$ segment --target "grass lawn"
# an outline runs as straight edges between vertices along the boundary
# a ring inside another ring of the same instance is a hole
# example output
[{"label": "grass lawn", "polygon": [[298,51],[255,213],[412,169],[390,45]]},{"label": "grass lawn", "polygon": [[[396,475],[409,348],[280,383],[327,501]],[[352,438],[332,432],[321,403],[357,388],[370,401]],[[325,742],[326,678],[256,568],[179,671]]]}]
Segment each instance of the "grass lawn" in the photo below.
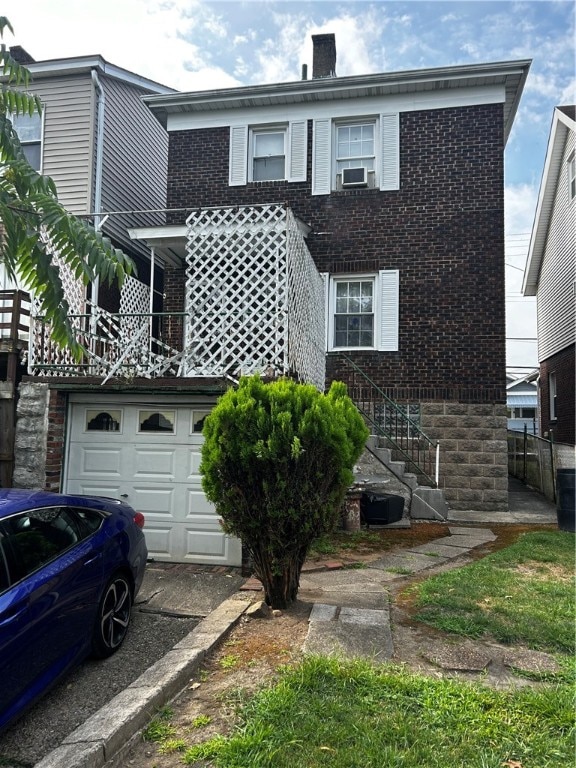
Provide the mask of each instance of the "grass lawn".
[{"label": "grass lawn", "polygon": [[474,638],[490,635],[499,642],[521,644],[537,650],[573,654],[575,649],[574,619],[575,615],[574,586],[574,535],[561,531],[539,531],[522,535],[516,543],[462,568],[431,577],[409,590],[416,609],[415,618],[442,630]]},{"label": "grass lawn", "polygon": [[513,692],[498,692],[481,686],[448,680],[431,679],[368,663],[309,657],[301,665],[284,671],[279,683],[255,696],[243,711],[242,723],[231,738],[216,737],[183,753],[183,762],[192,765],[203,759],[220,768],[248,768],[268,766],[278,768],[499,768],[509,765],[521,768],[557,768],[570,765],[573,758],[573,745],[569,737],[572,720],[570,686],[551,686],[535,690],[527,688]]},{"label": "grass lawn", "polygon": [[[479,684],[414,674],[395,666],[309,656],[301,664],[284,668],[276,683],[253,696],[240,710],[239,723],[230,737],[217,736],[188,749],[182,740],[174,745],[183,764],[221,768],[561,768],[574,764],[573,680],[565,671],[551,681],[512,690],[496,690]],[[565,669],[574,652],[574,536],[558,531],[540,531],[523,535],[517,542],[469,565],[430,578],[410,589],[410,600],[415,601],[419,618],[441,629],[471,637],[485,636],[555,653]]]}]

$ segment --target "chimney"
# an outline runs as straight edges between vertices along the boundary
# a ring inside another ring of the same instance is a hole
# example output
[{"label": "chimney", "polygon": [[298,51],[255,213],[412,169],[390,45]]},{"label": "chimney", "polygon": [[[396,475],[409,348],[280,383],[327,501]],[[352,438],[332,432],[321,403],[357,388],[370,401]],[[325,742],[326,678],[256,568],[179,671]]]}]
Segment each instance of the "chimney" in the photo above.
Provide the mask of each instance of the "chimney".
[{"label": "chimney", "polygon": [[31,64],[36,63],[34,59],[25,49],[18,45],[16,46],[11,46],[9,49],[10,54],[15,61],[20,64],[25,66]]},{"label": "chimney", "polygon": [[336,50],[335,35],[331,33],[330,34],[312,35],[313,47],[313,67],[312,78],[336,77],[336,73],[335,69],[336,65]]}]

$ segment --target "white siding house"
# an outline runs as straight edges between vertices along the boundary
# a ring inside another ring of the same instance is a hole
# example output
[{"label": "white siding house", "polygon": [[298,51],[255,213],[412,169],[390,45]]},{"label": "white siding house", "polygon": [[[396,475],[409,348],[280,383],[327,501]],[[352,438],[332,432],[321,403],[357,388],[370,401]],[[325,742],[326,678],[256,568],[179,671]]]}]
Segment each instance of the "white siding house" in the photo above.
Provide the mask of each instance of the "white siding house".
[{"label": "white siding house", "polygon": [[523,295],[537,296],[537,319],[538,355],[540,366],[540,400],[541,434],[553,436],[556,441],[575,444],[574,378],[576,329],[576,136],[575,106],[556,107],[554,113],[523,284]]}]

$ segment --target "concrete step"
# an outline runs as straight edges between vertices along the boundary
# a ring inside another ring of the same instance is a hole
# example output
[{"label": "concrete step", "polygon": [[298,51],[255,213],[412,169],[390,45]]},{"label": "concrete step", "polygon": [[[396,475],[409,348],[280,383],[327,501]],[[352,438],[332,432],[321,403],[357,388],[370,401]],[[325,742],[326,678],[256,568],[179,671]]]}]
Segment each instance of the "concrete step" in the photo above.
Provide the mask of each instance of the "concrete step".
[{"label": "concrete step", "polygon": [[410,515],[412,519],[422,519],[446,521],[448,518],[449,510],[442,489],[434,489],[423,486],[419,486],[413,491]]}]

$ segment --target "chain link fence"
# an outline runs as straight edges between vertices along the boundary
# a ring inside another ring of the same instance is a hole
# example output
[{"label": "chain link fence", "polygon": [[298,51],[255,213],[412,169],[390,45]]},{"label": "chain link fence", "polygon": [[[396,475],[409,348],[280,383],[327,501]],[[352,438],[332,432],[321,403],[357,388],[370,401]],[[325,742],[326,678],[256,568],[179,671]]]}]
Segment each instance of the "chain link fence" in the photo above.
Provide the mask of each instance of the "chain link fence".
[{"label": "chain link fence", "polygon": [[554,504],[557,498],[556,479],[556,470],[561,469],[573,469],[576,464],[576,451],[575,446],[551,441],[531,434],[525,428],[524,432],[508,430],[508,468],[509,474],[521,480],[527,485],[540,492]]}]

